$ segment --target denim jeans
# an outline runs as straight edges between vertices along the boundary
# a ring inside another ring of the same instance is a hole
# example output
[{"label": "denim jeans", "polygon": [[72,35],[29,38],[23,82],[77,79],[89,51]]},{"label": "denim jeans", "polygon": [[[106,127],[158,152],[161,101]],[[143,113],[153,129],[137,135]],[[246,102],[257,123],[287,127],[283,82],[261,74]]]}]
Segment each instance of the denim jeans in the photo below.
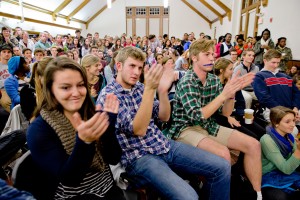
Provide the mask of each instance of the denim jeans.
[{"label": "denim jeans", "polygon": [[195,147],[171,140],[171,147],[169,152],[161,155],[156,155],[148,154],[136,160],[127,166],[126,169],[127,173],[140,185],[149,185],[155,189],[167,199],[190,200],[198,200],[199,198],[194,189],[184,180],[175,173],[176,172],[182,174],[204,176],[206,180],[203,187],[207,199],[228,200],[230,195],[230,179],[231,173],[230,164],[224,159],[215,155]]}]

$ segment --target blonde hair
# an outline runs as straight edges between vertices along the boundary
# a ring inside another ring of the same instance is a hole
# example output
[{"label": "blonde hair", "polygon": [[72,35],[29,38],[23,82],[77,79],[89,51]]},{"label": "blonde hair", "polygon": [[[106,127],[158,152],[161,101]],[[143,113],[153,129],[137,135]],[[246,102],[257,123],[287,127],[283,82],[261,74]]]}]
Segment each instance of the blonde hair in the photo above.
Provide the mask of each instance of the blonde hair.
[{"label": "blonde hair", "polygon": [[167,60],[171,60],[174,62],[172,63],[176,63],[173,61],[175,60],[167,56],[165,56],[164,58],[163,56],[162,65],[164,65],[169,61]]},{"label": "blonde hair", "polygon": [[90,54],[87,55],[82,58],[82,59],[81,63],[82,67],[86,68],[90,67],[90,66],[95,64],[99,62],[100,60],[100,58],[94,55]]},{"label": "blonde hair", "polygon": [[136,60],[138,60],[144,62],[145,62],[146,57],[144,53],[141,49],[135,47],[129,46],[120,50],[117,56],[116,55],[116,60],[117,62],[121,62],[123,65],[125,61],[126,61],[128,57],[130,57]]},{"label": "blonde hair", "polygon": [[263,59],[267,60],[268,61],[269,61],[273,58],[281,58],[281,53],[274,49],[271,49],[269,50],[264,54]]},{"label": "blonde hair", "polygon": [[197,55],[201,52],[207,52],[212,48],[214,51],[214,41],[212,40],[203,39],[199,39],[192,42],[192,43],[189,48],[189,54],[191,64],[192,62],[192,57],[195,56],[199,56]]}]

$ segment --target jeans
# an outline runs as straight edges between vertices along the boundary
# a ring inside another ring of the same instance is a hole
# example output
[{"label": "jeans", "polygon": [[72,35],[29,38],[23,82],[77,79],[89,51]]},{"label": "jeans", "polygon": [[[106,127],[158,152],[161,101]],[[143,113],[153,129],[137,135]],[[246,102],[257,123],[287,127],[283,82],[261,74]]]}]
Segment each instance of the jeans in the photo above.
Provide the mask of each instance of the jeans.
[{"label": "jeans", "polygon": [[203,187],[205,193],[206,199],[228,200],[230,192],[230,179],[231,173],[230,164],[224,159],[215,155],[195,147],[171,140],[170,141],[171,147],[169,152],[165,154],[157,155],[148,154],[134,161],[126,167],[127,173],[140,185],[149,185],[155,189],[167,199],[190,200],[198,200],[199,198],[194,189],[184,180],[175,173],[177,173],[189,175],[204,176],[206,180]]}]

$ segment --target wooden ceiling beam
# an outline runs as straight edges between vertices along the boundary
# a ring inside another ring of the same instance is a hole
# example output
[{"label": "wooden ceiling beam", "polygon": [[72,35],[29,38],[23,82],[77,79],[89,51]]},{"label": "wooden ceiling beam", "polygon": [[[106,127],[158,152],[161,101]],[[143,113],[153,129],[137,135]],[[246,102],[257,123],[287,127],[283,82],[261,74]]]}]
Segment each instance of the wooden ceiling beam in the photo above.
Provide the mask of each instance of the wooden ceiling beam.
[{"label": "wooden ceiling beam", "polygon": [[[33,10],[46,14],[53,16],[53,12],[49,10],[35,6],[27,3],[23,2],[23,7],[28,9]],[[3,0],[1,1],[5,2],[19,6],[19,1],[17,0]],[[86,23],[85,21],[73,18],[69,20],[71,21],[78,22],[83,24],[87,24]],[[62,19],[67,19],[67,16],[61,14],[57,14],[57,17],[64,18]]]},{"label": "wooden ceiling beam", "polygon": [[210,26],[210,29],[212,24],[212,23],[208,18],[198,11],[198,10],[185,0],[180,0],[186,5],[197,14],[206,21],[207,21]]},{"label": "wooden ceiling beam", "polygon": [[231,21],[231,17],[232,13],[231,9],[229,8],[219,0],[213,0],[215,3],[225,11],[229,21]]},{"label": "wooden ceiling beam", "polygon": [[[80,28],[72,27],[58,24],[44,21],[25,17],[25,21],[30,22],[41,24],[52,26],[63,28],[75,30],[79,29],[80,30],[82,29]],[[9,18],[21,20],[21,16],[9,14],[7,13],[0,12],[0,16],[7,17]]]},{"label": "wooden ceiling beam", "polygon": [[89,0],[84,0],[81,4],[70,13],[67,17],[67,22],[69,25],[70,22],[70,18],[71,20],[73,16],[77,13],[86,5],[91,1]]},{"label": "wooden ceiling beam", "polygon": [[66,7],[72,0],[64,0],[53,12],[52,16],[54,21],[56,21],[57,13],[58,13]]},{"label": "wooden ceiling beam", "polygon": [[[90,18],[87,20],[86,24],[86,28],[87,30],[90,23],[91,22],[99,15],[106,9],[107,9],[107,4],[104,6],[98,11]],[[112,0],[112,5],[115,1],[117,0]]]},{"label": "wooden ceiling beam", "polygon": [[223,16],[216,10],[208,3],[204,0],[199,0],[199,2],[200,2],[210,10],[216,15],[217,15],[220,21],[220,22],[222,26],[223,20]]}]

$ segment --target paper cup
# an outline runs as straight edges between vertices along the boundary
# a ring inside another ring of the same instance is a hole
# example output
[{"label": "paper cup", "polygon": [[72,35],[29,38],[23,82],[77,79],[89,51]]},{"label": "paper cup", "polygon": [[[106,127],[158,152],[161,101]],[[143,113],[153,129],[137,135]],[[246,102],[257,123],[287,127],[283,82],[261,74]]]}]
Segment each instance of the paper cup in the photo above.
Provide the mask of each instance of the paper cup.
[{"label": "paper cup", "polygon": [[244,109],[244,112],[245,124],[252,124],[253,120],[253,118],[254,110],[252,109]]}]

